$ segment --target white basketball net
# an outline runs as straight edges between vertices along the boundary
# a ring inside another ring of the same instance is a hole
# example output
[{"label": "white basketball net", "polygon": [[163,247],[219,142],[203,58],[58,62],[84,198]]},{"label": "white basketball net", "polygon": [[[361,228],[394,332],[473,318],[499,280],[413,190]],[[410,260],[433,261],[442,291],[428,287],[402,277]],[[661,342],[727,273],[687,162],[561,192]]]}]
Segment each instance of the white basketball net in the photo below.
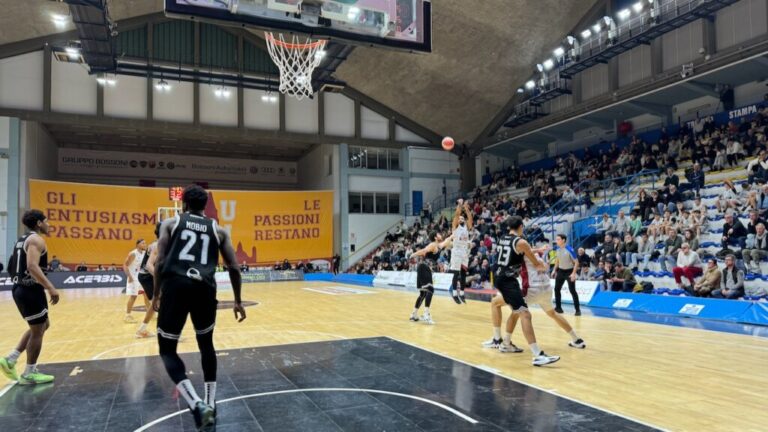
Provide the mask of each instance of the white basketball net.
[{"label": "white basketball net", "polygon": [[314,40],[308,37],[302,43],[297,35],[290,35],[290,41],[286,41],[282,34],[275,35],[271,32],[264,32],[270,56],[279,69],[280,73],[280,79],[279,92],[296,97],[300,100],[313,94],[312,81],[312,74],[315,68],[321,63],[326,40]]}]

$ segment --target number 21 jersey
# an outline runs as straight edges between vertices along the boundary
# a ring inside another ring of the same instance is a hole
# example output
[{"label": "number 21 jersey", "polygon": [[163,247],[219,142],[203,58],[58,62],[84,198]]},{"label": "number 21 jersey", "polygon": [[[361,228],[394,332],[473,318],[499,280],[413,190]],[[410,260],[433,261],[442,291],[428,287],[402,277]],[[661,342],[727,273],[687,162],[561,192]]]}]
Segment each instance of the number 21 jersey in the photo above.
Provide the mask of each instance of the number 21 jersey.
[{"label": "number 21 jersey", "polygon": [[161,273],[164,277],[175,276],[185,277],[203,282],[212,287],[216,287],[215,276],[216,266],[218,261],[219,241],[216,221],[208,218],[188,213],[184,213],[176,217],[176,221],[173,227],[167,256]]}]

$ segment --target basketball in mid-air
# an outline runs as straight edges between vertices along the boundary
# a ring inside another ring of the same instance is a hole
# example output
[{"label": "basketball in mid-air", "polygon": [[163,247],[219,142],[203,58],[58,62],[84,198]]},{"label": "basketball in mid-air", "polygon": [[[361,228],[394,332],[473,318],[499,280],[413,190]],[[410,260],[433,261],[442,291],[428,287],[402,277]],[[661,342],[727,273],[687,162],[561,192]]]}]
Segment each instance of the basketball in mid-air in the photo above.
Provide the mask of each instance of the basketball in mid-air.
[{"label": "basketball in mid-air", "polygon": [[445,137],[442,141],[442,148],[447,151],[451,151],[454,147],[455,142],[453,138],[449,137]]}]

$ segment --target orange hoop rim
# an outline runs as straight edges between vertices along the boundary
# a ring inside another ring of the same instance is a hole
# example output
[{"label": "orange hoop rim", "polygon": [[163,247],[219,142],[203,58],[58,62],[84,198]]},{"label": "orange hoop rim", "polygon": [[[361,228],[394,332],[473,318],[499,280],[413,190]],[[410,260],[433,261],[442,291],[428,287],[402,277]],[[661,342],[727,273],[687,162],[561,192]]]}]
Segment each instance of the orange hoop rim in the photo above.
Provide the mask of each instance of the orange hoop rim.
[{"label": "orange hoop rim", "polygon": [[312,49],[325,44],[327,41],[322,39],[315,42],[307,43],[290,43],[282,41],[276,38],[275,37],[272,32],[265,32],[265,36],[267,40],[275,45],[294,50],[301,50]]}]

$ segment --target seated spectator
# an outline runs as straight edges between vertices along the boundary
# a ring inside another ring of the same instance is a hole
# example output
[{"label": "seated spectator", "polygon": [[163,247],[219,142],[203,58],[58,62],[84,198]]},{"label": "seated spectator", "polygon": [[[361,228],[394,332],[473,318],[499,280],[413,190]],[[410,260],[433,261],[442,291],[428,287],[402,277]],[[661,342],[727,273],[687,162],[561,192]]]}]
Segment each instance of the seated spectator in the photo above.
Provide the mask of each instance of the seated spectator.
[{"label": "seated spectator", "polygon": [[745,249],[742,250],[742,255],[746,269],[751,272],[761,274],[761,270],[759,264],[762,259],[768,256],[768,233],[766,233],[765,224],[759,222],[756,226],[756,233],[747,239]]},{"label": "seated spectator", "polygon": [[744,248],[746,242],[747,230],[738,218],[735,218],[731,212],[725,214],[725,222],[723,226],[723,235],[721,245],[722,249],[726,249],[730,246],[739,246],[740,248]]},{"label": "seated spectator", "polygon": [[104,267],[100,264],[99,264],[96,269],[96,271],[105,271]]},{"label": "seated spectator", "polygon": [[630,215],[629,228],[629,232],[628,232],[631,236],[635,237],[639,236],[643,228],[643,224],[641,219],[636,212],[632,212]]},{"label": "seated spectator", "polygon": [[639,213],[639,219],[642,221],[648,220],[653,212],[654,207],[652,203],[651,197],[649,197],[645,189],[641,189],[638,194],[638,198],[636,203],[635,208]]},{"label": "seated spectator", "polygon": [[734,184],[731,180],[725,180],[724,183],[725,190],[718,198],[715,204],[718,212],[723,213],[730,209],[736,209],[736,212],[741,207],[742,203],[740,199],[740,195]]},{"label": "seated spectator", "polygon": [[667,238],[664,243],[664,248],[661,254],[660,263],[662,271],[667,272],[669,267],[675,266],[677,261],[677,255],[683,242],[681,236],[679,236],[675,228],[667,228]]},{"label": "seated spectator", "polygon": [[695,163],[692,170],[690,172],[686,172],[686,178],[688,182],[680,186],[681,191],[687,191],[694,190],[698,196],[701,188],[703,188],[705,183],[705,174],[701,167],[700,163]]},{"label": "seated spectator", "polygon": [[649,262],[655,251],[656,241],[655,234],[653,237],[649,236],[649,232],[643,233],[638,242],[638,251],[631,256],[630,265],[633,270],[637,270],[638,266],[639,260],[643,259],[642,271],[647,271]]},{"label": "seated spectator", "polygon": [[749,221],[747,225],[747,229],[748,237],[756,235],[756,225],[761,224],[766,225],[766,221],[759,216],[759,212],[755,210],[750,211],[749,217]]},{"label": "seated spectator", "polygon": [[663,213],[665,209],[671,212],[675,212],[678,203],[683,202],[684,200],[680,192],[674,184],[670,184],[668,188],[663,197],[664,201],[658,204],[658,209],[659,213]]},{"label": "seated spectator", "polygon": [[725,261],[726,267],[722,270],[720,289],[714,290],[712,293],[712,297],[717,298],[738,299],[744,295],[744,272],[736,267],[736,258],[732,253],[726,256]]},{"label": "seated spectator", "polygon": [[637,255],[638,251],[638,244],[630,233],[625,235],[625,242],[621,245],[619,255],[620,253],[621,262],[629,266],[631,262],[634,255]]},{"label": "seated spectator", "polygon": [[670,185],[674,185],[677,189],[678,188],[680,183],[679,181],[679,177],[675,174],[675,170],[671,167],[667,167],[666,172],[667,175],[663,184],[663,187],[668,189],[669,184]]},{"label": "seated spectator", "polygon": [[[609,272],[606,281],[606,287],[610,289],[610,291],[627,292],[632,292],[636,283],[634,275],[630,269],[624,267],[622,263],[619,261],[613,265],[613,271]],[[606,268],[610,267],[610,263],[606,263]]]},{"label": "seated spectator", "polygon": [[625,216],[625,212],[623,210],[619,210],[617,217],[614,221],[613,226],[613,238],[623,239],[625,233],[629,232],[629,219]]},{"label": "seated spectator", "polygon": [[[686,242],[681,245],[677,258],[677,266],[672,269],[675,280],[677,284],[678,288],[682,288],[689,292],[693,292],[693,286],[695,283],[695,278],[702,274],[701,261],[697,253],[691,250],[690,245]],[[690,281],[690,286],[684,286],[682,280],[683,275]]]},{"label": "seated spectator", "polygon": [[247,272],[249,271],[249,267],[246,261],[243,261],[240,269],[242,273],[243,272]]},{"label": "seated spectator", "polygon": [[702,213],[700,209],[694,209],[691,215],[690,222],[690,227],[694,232],[697,237],[700,237],[703,232],[707,232],[708,222],[706,215],[706,212]]},{"label": "seated spectator", "polygon": [[61,263],[57,256],[54,255],[50,263],[49,262],[49,267],[50,271],[59,271],[61,266]]},{"label": "seated spectator", "polygon": [[[278,261],[276,261],[273,267],[273,270],[280,271],[278,270],[282,270],[282,264]],[[362,264],[358,264],[357,268],[361,268]]]},{"label": "seated spectator", "polygon": [[703,273],[702,277],[699,281],[694,283],[691,294],[698,297],[710,297],[713,290],[720,288],[721,274],[720,270],[718,268],[716,258],[709,258],[707,262],[706,268]]},{"label": "seated spectator", "polygon": [[690,228],[684,230],[683,235],[683,242],[688,244],[690,250],[698,254],[699,244],[699,240],[696,235],[694,231]]},{"label": "seated spectator", "polygon": [[748,183],[754,183],[759,180],[763,182],[768,181],[768,152],[761,150],[756,158],[747,164],[746,170],[748,177]]}]

